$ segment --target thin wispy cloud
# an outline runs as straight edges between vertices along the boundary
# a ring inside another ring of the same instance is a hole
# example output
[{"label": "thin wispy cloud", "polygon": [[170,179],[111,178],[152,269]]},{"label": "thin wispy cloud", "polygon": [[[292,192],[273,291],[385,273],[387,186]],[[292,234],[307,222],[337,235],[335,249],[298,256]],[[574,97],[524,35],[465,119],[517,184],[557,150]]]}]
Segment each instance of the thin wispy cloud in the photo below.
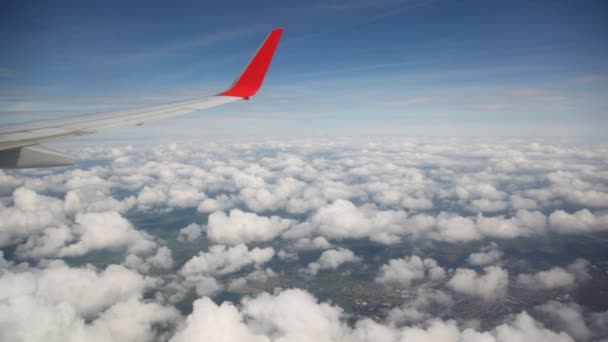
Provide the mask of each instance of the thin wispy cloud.
[{"label": "thin wispy cloud", "polygon": [[0,78],[4,77],[8,77],[13,75],[14,74],[14,70],[9,68],[0,67]]},{"label": "thin wispy cloud", "polygon": [[548,88],[528,86],[519,87],[500,91],[496,94],[484,95],[480,94],[474,99],[478,102],[468,104],[466,108],[475,110],[490,111],[514,111],[518,112],[523,111],[536,110],[540,107],[547,108],[546,106],[551,106],[555,105],[564,106],[573,105],[575,96],[572,94]]},{"label": "thin wispy cloud", "polygon": [[347,0],[334,0],[325,2],[323,6],[337,10],[357,10],[373,8],[377,8],[397,6],[405,6],[412,7],[419,6],[422,4],[428,3],[430,1],[420,0],[378,0],[376,1],[358,0],[351,1]]},{"label": "thin wispy cloud", "polygon": [[589,74],[587,75],[582,75],[575,78],[575,82],[582,83],[589,83],[604,82],[608,82],[608,74]]},{"label": "thin wispy cloud", "polygon": [[252,35],[256,32],[256,28],[246,27],[231,30],[217,31],[163,45],[152,46],[144,51],[136,52],[129,52],[124,54],[107,60],[106,63],[111,65],[120,64],[127,64],[137,62],[143,60],[155,58],[163,58],[197,49],[208,48],[214,45],[236,40]]},{"label": "thin wispy cloud", "polygon": [[379,104],[393,106],[408,106],[413,105],[424,104],[432,102],[435,99],[432,97],[421,96],[419,97],[412,97],[402,98],[388,99],[384,101],[379,102]]},{"label": "thin wispy cloud", "polygon": [[537,87],[526,87],[522,88],[517,88],[510,91],[509,96],[514,99],[523,99],[532,102],[549,102],[566,100],[568,96],[560,92],[553,90],[545,88]]}]

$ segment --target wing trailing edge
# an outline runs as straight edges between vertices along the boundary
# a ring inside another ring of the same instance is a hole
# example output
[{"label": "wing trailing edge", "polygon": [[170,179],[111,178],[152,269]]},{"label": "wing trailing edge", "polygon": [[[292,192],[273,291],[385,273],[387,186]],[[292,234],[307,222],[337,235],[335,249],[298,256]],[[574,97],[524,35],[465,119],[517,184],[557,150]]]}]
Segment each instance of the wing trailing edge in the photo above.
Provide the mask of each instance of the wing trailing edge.
[{"label": "wing trailing edge", "polygon": [[75,164],[74,158],[59,151],[55,150],[43,145],[31,145],[33,146],[28,146],[4,150],[0,150],[0,168],[5,169],[16,169],[33,168],[50,167],[67,166]]}]

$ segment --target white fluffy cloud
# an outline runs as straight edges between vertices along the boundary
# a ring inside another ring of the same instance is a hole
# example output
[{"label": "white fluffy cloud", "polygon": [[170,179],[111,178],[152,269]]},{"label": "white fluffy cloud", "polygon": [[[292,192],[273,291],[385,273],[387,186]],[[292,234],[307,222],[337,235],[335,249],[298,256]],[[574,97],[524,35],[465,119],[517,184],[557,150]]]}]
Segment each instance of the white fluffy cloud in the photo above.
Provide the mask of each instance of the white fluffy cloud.
[{"label": "white fluffy cloud", "polygon": [[588,280],[589,276],[587,270],[588,262],[582,259],[579,259],[565,268],[559,267],[552,267],[551,269],[531,274],[520,274],[517,278],[517,284],[520,286],[527,287],[533,289],[555,289],[562,288],[566,289],[575,287],[577,283]]},{"label": "white fluffy cloud", "polygon": [[428,258],[423,259],[415,255],[399,259],[392,259],[386,264],[382,266],[378,275],[376,278],[376,282],[386,285],[396,287],[409,287],[413,282],[424,279],[439,280],[446,278],[446,272],[434,259]]},{"label": "white fluffy cloud", "polygon": [[[303,291],[270,293],[236,304],[215,304],[205,297],[174,338],[178,340],[213,332],[197,330],[202,326],[223,327],[238,339],[350,341],[419,339],[486,340],[568,340],[567,333],[580,340],[596,338],[607,320],[605,313],[590,313],[574,304],[562,308],[563,317],[551,316],[555,303],[533,310],[556,334],[525,313],[505,318],[503,323],[482,333],[473,329],[475,324],[432,317],[435,308],[450,308],[461,293],[489,300],[504,296],[509,278],[505,267],[513,266],[509,257],[492,244],[470,255],[467,262],[475,266],[494,265],[479,271],[460,268],[449,272],[437,264],[431,250],[436,239],[444,244],[539,236],[545,234],[590,234],[608,229],[608,177],[606,173],[605,146],[547,145],[512,142],[484,144],[396,141],[373,143],[348,140],[325,142],[269,142],[250,144],[201,143],[115,148],[96,147],[81,149],[82,158],[103,161],[85,169],[0,171],[0,233],[0,246],[12,252],[0,260],[4,299],[0,300],[0,327],[0,340],[36,339],[165,340],[174,332],[162,324],[176,325],[180,315],[165,303],[178,303],[194,290],[200,296],[212,295],[227,286],[234,289],[277,275],[266,266],[275,254],[274,249],[243,245],[261,242],[280,248],[278,261],[297,267],[297,251],[305,261],[312,250],[328,250],[308,268],[312,273],[324,268],[332,269],[361,257],[339,247],[347,239],[362,239],[399,248],[414,241],[429,258],[396,256],[378,271],[377,282],[400,288],[405,304],[392,308],[386,321],[361,320],[351,325],[339,307],[322,303]],[[515,277],[514,285],[569,290],[590,277],[584,260]],[[209,213],[209,228],[194,224],[183,228],[177,236],[183,249],[170,251],[172,232],[154,237],[127,220],[131,214],[171,214],[174,209],[186,214],[188,222],[203,222]],[[124,266],[74,267],[38,258],[81,257],[104,251],[117,254]],[[71,278],[87,293],[96,291],[89,301],[76,302],[83,295],[78,289],[47,285]],[[282,308],[303,306],[302,315],[295,318]],[[157,284],[152,299],[142,299],[151,282]],[[295,326],[299,320],[315,327],[311,333]],[[177,272],[174,268],[173,253],[179,266],[186,261]],[[208,246],[203,234],[219,246]],[[151,271],[160,279],[140,275]],[[207,250],[196,254],[198,245]],[[65,300],[68,291],[76,294]],[[92,282],[100,285],[90,291]]]},{"label": "white fluffy cloud", "polygon": [[297,240],[292,246],[297,250],[308,250],[327,249],[331,248],[331,243],[324,237],[320,236],[315,238],[302,238]]},{"label": "white fluffy cloud", "polygon": [[0,305],[0,321],[3,327],[0,331],[0,339],[7,341],[84,341],[140,341],[155,340],[160,338],[157,328],[161,326],[173,326],[181,317],[175,308],[163,306],[157,303],[149,303],[133,298],[115,304],[102,313],[99,317],[90,322],[85,321],[69,304],[65,303],[54,305],[40,298],[26,296],[12,299]]},{"label": "white fluffy cloud", "polygon": [[181,318],[176,309],[156,303],[144,301],[142,297],[145,290],[153,286],[155,282],[119,265],[111,265],[102,270],[97,270],[90,266],[79,268],[71,268],[61,262],[55,261],[40,269],[24,268],[5,269],[0,276],[0,339],[9,341],[74,341],[83,340],[106,341],[116,340],[123,341],[149,340],[158,338],[158,331],[153,327],[160,325],[170,329]]},{"label": "white fluffy cloud", "polygon": [[63,202],[58,199],[41,195],[27,188],[19,188],[14,191],[12,198],[14,206],[6,207],[0,203],[0,246],[6,246],[10,244],[42,231],[48,227],[57,226],[66,223],[66,219],[63,211]]},{"label": "white fluffy cloud", "polygon": [[536,321],[526,313],[521,313],[509,324],[501,324],[492,331],[496,341],[560,341],[574,341],[570,336],[563,332],[555,332],[545,328],[543,325]]},{"label": "white fluffy cloud", "polygon": [[115,212],[104,212],[102,213],[87,213],[77,215],[75,219],[76,225],[74,230],[75,234],[78,238],[76,243],[69,244],[59,251],[59,256],[76,256],[83,255],[91,251],[106,249],[115,250],[126,249],[131,252],[136,253],[143,253],[151,251],[156,245],[148,235],[134,229],[130,222]]},{"label": "white fluffy cloud", "polygon": [[469,264],[479,266],[491,265],[496,263],[503,257],[503,253],[498,247],[497,243],[492,243],[489,245],[481,248],[479,252],[473,253],[469,256],[467,260]]},{"label": "white fluffy cloud", "polygon": [[33,296],[56,305],[67,302],[77,313],[90,317],[117,302],[141,294],[144,289],[150,285],[149,281],[137,273],[118,265],[111,265],[101,272],[91,268],[71,268],[61,262],[55,261],[45,268],[40,270],[34,269],[23,272],[17,271],[7,271],[0,278],[1,299],[8,299],[23,296]]},{"label": "white fluffy cloud", "polygon": [[[0,204],[0,245],[16,244],[16,255],[23,258],[77,256],[83,255],[92,251],[105,250],[119,251],[124,250],[134,253],[148,253],[155,249],[156,245],[152,237],[137,230],[118,211],[97,211],[105,208],[122,207],[117,201],[98,201],[88,205],[75,199],[75,192],[71,191],[66,195],[65,200],[41,195],[26,188],[15,189],[12,198],[14,206],[6,207]],[[74,202],[80,203],[78,207]]]},{"label": "white fluffy cloud", "polygon": [[122,213],[134,207],[136,203],[135,196],[130,196],[121,200],[118,200],[110,196],[107,193],[95,188],[84,187],[71,190],[66,193],[64,200],[64,210],[67,215],[74,215],[81,212],[99,212],[114,211]]},{"label": "white fluffy cloud", "polygon": [[8,341],[84,341],[141,341],[154,340],[160,338],[157,328],[161,326],[174,326],[181,316],[174,308],[163,306],[157,303],[149,303],[133,297],[115,304],[102,313],[99,317],[89,322],[85,321],[68,303],[62,303],[55,305],[37,297],[25,296],[12,299],[0,304],[0,321],[3,327],[0,331],[0,339]]},{"label": "white fluffy cloud", "polygon": [[[496,144],[416,143],[405,141],[378,144],[351,141],[345,142],[230,144],[174,144],[156,147],[148,154],[150,147],[94,148],[81,152],[86,156],[118,160],[127,157],[129,162],[119,162],[60,173],[48,172],[30,172],[19,176],[2,173],[6,191],[16,190],[13,199],[0,207],[0,245],[19,243],[35,234],[43,241],[48,240],[47,250],[67,239],[75,216],[85,213],[102,212],[123,213],[127,210],[168,210],[172,208],[197,208],[200,213],[224,212],[244,208],[257,214],[270,211],[297,214],[299,222],[285,236],[313,239],[320,235],[328,239],[365,238],[384,244],[392,244],[409,237],[428,238],[450,242],[466,242],[487,237],[504,239],[543,234],[549,231],[566,234],[591,232],[608,229],[606,215],[601,210],[607,208],[608,190],[602,162],[603,151],[601,147],[524,144],[512,142]],[[252,241],[275,238],[276,229],[241,233]],[[227,237],[215,230],[220,243],[238,244],[247,240]],[[39,195],[43,193],[66,193],[63,200]],[[133,194],[123,198],[115,198],[113,191]],[[572,207],[580,208],[575,213],[563,211]]]},{"label": "white fluffy cloud", "polygon": [[181,242],[192,242],[198,239],[202,236],[203,232],[203,228],[200,224],[192,223],[187,226],[181,229],[180,228],[179,234],[177,240]]},{"label": "white fluffy cloud", "polygon": [[268,241],[274,238],[294,224],[294,221],[276,216],[269,217],[259,216],[254,213],[247,213],[238,209],[234,209],[227,215],[223,212],[215,212],[209,216],[209,220],[207,228],[207,235],[209,239],[217,243],[235,245],[242,243]]},{"label": "white fluffy cloud", "polygon": [[167,246],[163,246],[158,248],[155,254],[147,258],[147,260],[152,266],[163,269],[168,269],[172,268],[174,263],[171,250]]},{"label": "white fluffy cloud", "polygon": [[478,274],[475,270],[458,268],[448,282],[447,286],[456,292],[472,296],[476,296],[488,301],[502,298],[506,296],[509,279],[508,272],[500,267],[492,266],[484,267],[484,274]]},{"label": "white fluffy cloud", "polygon": [[387,320],[390,324],[401,325],[419,322],[429,319],[433,317],[428,311],[432,308],[450,309],[453,306],[455,302],[451,295],[443,291],[426,286],[414,287],[415,295],[400,306],[390,310],[387,316]]},{"label": "white fluffy cloud", "polygon": [[492,330],[481,332],[468,328],[461,328],[453,321],[444,321],[432,319],[416,325],[397,326],[375,322],[370,319],[359,320],[352,326],[346,323],[346,316],[341,308],[325,303],[320,303],[312,296],[303,290],[294,289],[282,291],[273,295],[264,293],[253,299],[246,299],[238,306],[231,303],[216,304],[205,297],[194,302],[194,311],[186,318],[186,323],[171,340],[171,342],[185,342],[201,340],[246,341],[270,342],[275,341],[289,342],[294,341],[315,341],[332,342],[345,341],[368,342],[381,340],[390,342],[407,341],[461,341],[466,342],[481,341],[496,342],[549,340],[563,342],[574,341],[565,333],[558,333],[548,329],[524,312]]},{"label": "white fluffy cloud", "polygon": [[534,274],[520,274],[517,278],[517,283],[521,286],[537,289],[545,289],[566,288],[573,287],[576,282],[576,278],[564,269],[559,267],[554,267],[546,271],[542,271]]},{"label": "white fluffy cloud", "polygon": [[338,239],[349,238],[363,238],[368,237],[373,240],[382,243],[394,243],[400,240],[395,233],[399,231],[407,216],[406,212],[393,210],[383,211],[368,205],[361,207],[357,207],[349,201],[345,200],[338,200],[328,205],[322,207],[311,217],[311,221],[321,234],[330,238]]},{"label": "white fluffy cloud", "polygon": [[603,230],[608,230],[608,214],[602,213],[595,215],[587,209],[584,209],[577,212],[570,214],[562,210],[558,210],[554,212],[549,216],[549,220],[552,231],[553,230],[560,233],[585,233]]},{"label": "white fluffy cloud", "polygon": [[475,223],[472,219],[464,217],[452,215],[439,215],[436,224],[436,231],[434,234],[435,238],[442,241],[453,242],[462,242],[480,239],[482,235],[480,233]]},{"label": "white fluffy cloud", "polygon": [[351,250],[343,248],[338,248],[324,251],[320,256],[318,260],[309,264],[306,270],[309,273],[315,275],[321,270],[330,269],[334,270],[344,263],[355,262],[362,260],[351,251]]},{"label": "white fluffy cloud", "polygon": [[269,261],[275,254],[273,248],[254,248],[250,250],[243,244],[232,247],[227,247],[222,245],[218,245],[210,247],[208,252],[201,252],[186,262],[181,269],[180,273],[185,276],[197,274],[225,274],[235,272],[248,265],[260,266]]},{"label": "white fluffy cloud", "polygon": [[248,249],[246,245],[240,243],[240,245],[229,247],[222,245],[217,245],[211,246],[207,252],[199,252],[199,254],[191,258],[183,265],[179,271],[179,277],[173,280],[165,290],[169,293],[169,300],[174,302],[181,300],[190,288],[194,288],[200,296],[206,296],[214,294],[222,289],[222,284],[215,278],[236,272],[248,266],[253,266],[259,268],[272,259],[275,254],[274,249],[270,247],[266,248],[258,248]]},{"label": "white fluffy cloud", "polygon": [[239,201],[234,197],[230,197],[224,194],[223,194],[213,198],[208,198],[202,201],[197,207],[197,211],[203,213],[210,213],[218,211],[223,211],[230,208],[234,207]]},{"label": "white fluffy cloud", "polygon": [[504,216],[486,217],[479,215],[477,218],[477,224],[481,233],[486,236],[498,238],[514,238],[524,236],[528,236],[537,235],[545,233],[547,224],[547,219],[545,215],[538,211],[518,210],[516,214],[510,218],[505,218]]},{"label": "white fluffy cloud", "polygon": [[583,311],[581,307],[575,303],[563,303],[555,301],[549,301],[549,302],[536,307],[537,310],[549,316],[553,321],[557,327],[563,327],[563,330],[573,337],[578,341],[586,341],[590,339],[592,335],[592,331],[588,326],[583,316]]},{"label": "white fluffy cloud", "polygon": [[209,297],[196,300],[193,304],[193,312],[187,317],[185,327],[170,339],[171,342],[215,341],[240,341],[263,342],[271,341],[267,337],[257,334],[250,330],[244,322],[241,314],[231,303],[224,303],[218,306]]}]

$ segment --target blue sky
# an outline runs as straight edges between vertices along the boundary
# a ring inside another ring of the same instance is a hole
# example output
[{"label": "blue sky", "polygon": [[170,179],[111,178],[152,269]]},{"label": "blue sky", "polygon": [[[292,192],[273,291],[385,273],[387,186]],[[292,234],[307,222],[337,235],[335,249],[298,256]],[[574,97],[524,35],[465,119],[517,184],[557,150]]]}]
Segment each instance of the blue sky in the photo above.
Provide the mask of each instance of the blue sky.
[{"label": "blue sky", "polygon": [[[136,137],[148,138],[152,136],[187,137],[199,136],[338,135],[402,136],[413,135],[601,136],[607,127],[608,113],[608,5],[603,1],[337,1],[222,1],[210,5],[200,1],[186,2],[5,2],[0,20],[0,121],[11,122],[157,103],[219,92],[232,82],[270,29],[284,26],[285,33],[264,87],[254,100],[180,118],[170,125],[165,121],[137,131]],[[120,130],[110,137],[133,137],[133,130]]]}]

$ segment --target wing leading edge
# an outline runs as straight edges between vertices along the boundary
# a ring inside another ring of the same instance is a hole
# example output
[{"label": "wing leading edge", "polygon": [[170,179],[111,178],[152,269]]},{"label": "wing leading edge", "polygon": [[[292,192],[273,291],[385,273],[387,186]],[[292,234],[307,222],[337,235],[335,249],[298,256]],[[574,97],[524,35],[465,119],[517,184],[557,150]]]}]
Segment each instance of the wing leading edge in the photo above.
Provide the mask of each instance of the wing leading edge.
[{"label": "wing leading edge", "polygon": [[149,121],[167,118],[210,108],[244,99],[248,99],[256,94],[263,82],[284,29],[279,28],[271,31],[244,70],[229,89],[216,95],[189,100],[160,105],[101,113],[88,114],[60,119],[0,127],[0,168],[28,168],[62,166],[74,164],[74,159],[60,152],[41,145],[42,143],[63,138],[91,134],[116,127],[129,126],[137,126]]}]

